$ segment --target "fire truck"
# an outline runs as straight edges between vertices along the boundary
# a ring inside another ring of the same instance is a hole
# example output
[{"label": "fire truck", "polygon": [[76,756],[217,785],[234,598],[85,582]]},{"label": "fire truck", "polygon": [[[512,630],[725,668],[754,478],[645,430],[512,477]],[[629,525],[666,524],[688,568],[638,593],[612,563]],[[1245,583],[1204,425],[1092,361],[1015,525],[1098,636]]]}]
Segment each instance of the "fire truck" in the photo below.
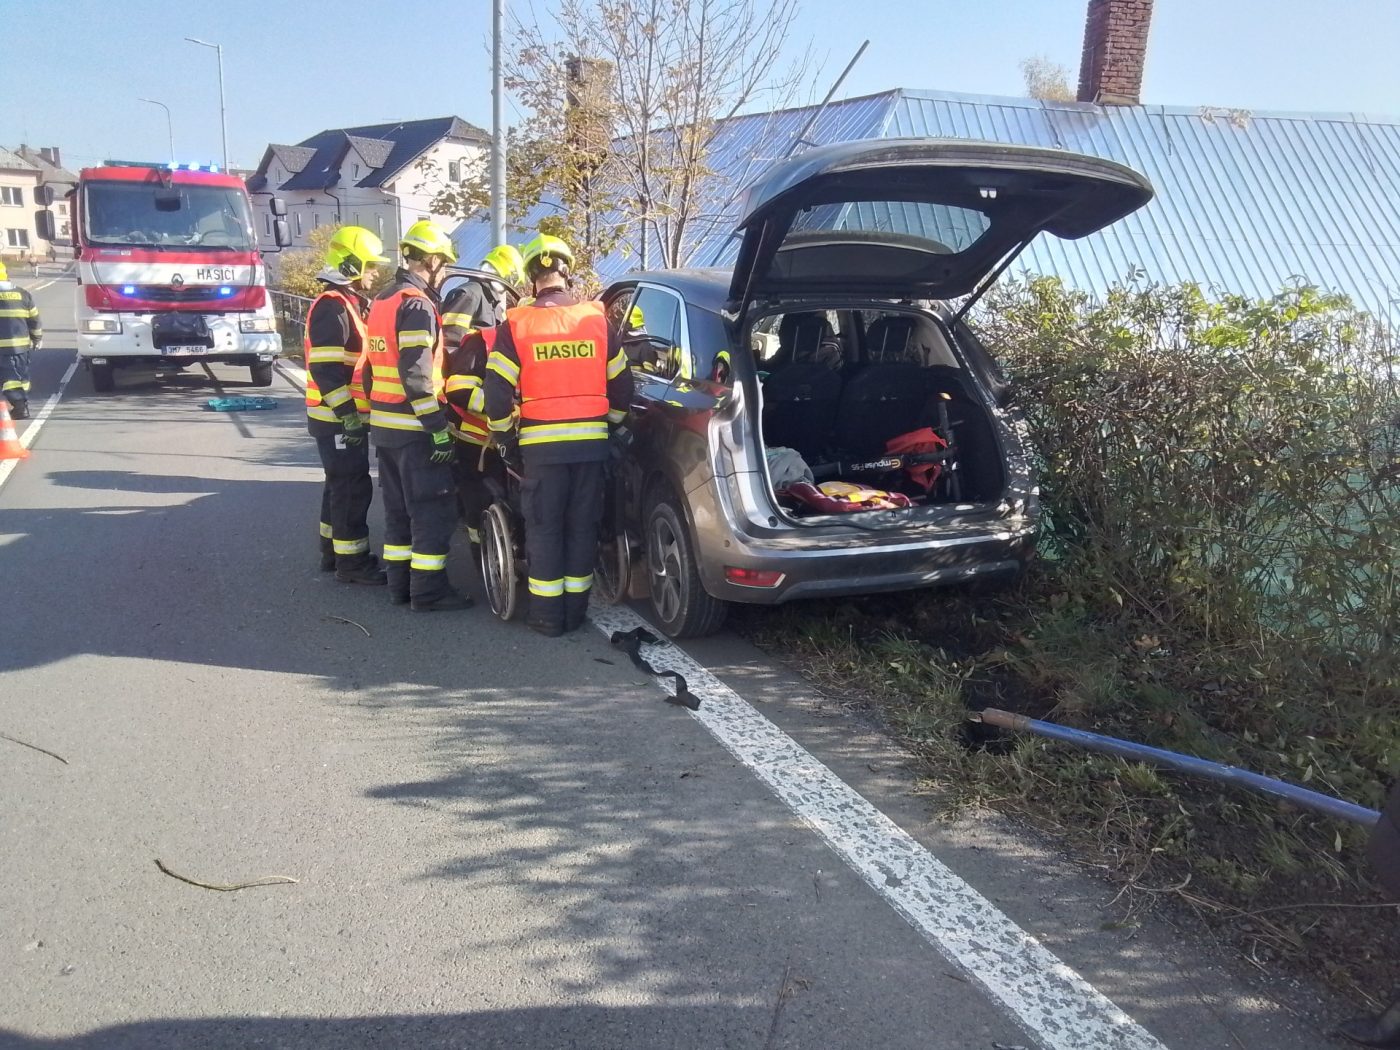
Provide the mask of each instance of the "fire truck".
[{"label": "fire truck", "polygon": [[[83,169],[72,195],[72,224],[77,272],[76,312],[78,349],[97,392],[111,392],[116,369],[135,367],[169,374],[200,363],[217,362],[248,367],[255,386],[269,386],[281,345],[255,231],[248,192],[242,180],[209,166],[186,166],[110,161],[101,166]],[[283,202],[273,200],[275,242],[280,249],[290,243]]]}]

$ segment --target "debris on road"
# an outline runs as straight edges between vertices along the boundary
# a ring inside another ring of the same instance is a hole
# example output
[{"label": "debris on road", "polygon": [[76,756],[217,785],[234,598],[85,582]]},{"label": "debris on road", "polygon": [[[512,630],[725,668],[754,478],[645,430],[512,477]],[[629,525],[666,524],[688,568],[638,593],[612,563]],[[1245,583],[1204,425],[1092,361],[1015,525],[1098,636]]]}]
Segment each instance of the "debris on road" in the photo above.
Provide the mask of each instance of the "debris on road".
[{"label": "debris on road", "polygon": [[660,640],[642,626],[627,632],[613,632],[609,643],[624,652],[638,669],[655,677],[671,677],[675,679],[676,689],[674,696],[667,694],[665,702],[695,711],[700,710],[700,699],[689,691],[686,680],[681,673],[671,670],[659,671],[640,655],[641,644],[659,644]]},{"label": "debris on road", "polygon": [[63,764],[68,765],[68,761],[60,755],[46,749],[11,736],[4,733],[0,733],[0,739],[4,739],[24,747],[37,751],[55,759]]},{"label": "debris on road", "polygon": [[324,619],[357,627],[364,633],[366,637],[371,637],[370,631],[363,625],[351,619],[333,615],[326,615]]},{"label": "debris on road", "polygon": [[190,878],[171,870],[159,859],[155,859],[154,863],[163,874],[182,882],[198,887],[221,892],[230,892],[244,889],[283,884],[299,884],[300,879],[279,875],[269,876],[247,882],[228,884],[214,884]]}]

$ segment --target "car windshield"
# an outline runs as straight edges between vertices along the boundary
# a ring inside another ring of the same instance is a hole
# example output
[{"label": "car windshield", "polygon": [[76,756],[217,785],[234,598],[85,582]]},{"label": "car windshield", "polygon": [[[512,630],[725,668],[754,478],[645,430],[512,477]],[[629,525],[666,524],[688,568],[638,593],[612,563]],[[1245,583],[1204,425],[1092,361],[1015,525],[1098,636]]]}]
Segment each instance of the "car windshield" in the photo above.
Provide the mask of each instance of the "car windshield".
[{"label": "car windshield", "polygon": [[[85,185],[84,212],[86,238],[90,244],[132,247],[191,247],[247,250],[252,247],[251,220],[246,196],[234,187],[175,183],[168,191],[148,182],[93,182]],[[168,194],[158,201],[159,194]]]},{"label": "car windshield", "polygon": [[987,215],[977,210],[925,201],[854,201],[814,206],[799,213],[792,224],[790,237],[801,243],[812,243],[824,233],[855,234],[863,240],[875,235],[895,235],[903,246],[944,254],[954,254],[969,248],[986,233],[991,224]]}]

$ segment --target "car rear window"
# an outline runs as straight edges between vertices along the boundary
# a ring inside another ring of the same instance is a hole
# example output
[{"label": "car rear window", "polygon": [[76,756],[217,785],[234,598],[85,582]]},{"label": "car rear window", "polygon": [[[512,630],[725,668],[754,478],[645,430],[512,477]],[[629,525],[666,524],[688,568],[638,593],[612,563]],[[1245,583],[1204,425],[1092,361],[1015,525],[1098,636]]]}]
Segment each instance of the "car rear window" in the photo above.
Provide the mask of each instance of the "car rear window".
[{"label": "car rear window", "polygon": [[825,233],[852,234],[865,241],[871,235],[896,235],[903,246],[944,254],[954,254],[964,251],[979,240],[991,226],[988,215],[973,209],[924,201],[856,201],[816,206],[802,211],[795,218],[787,240],[811,243]]}]

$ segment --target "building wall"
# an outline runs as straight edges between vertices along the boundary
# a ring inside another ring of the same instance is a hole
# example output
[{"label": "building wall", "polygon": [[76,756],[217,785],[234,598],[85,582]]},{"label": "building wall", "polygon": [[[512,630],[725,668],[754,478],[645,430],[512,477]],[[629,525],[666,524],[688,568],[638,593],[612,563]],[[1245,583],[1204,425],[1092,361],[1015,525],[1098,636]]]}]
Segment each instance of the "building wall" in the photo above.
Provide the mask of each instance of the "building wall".
[{"label": "building wall", "polygon": [[[393,248],[405,229],[420,218],[433,218],[450,231],[457,223],[457,217],[432,211],[432,199],[447,185],[449,172],[456,172],[459,182],[471,177],[473,166],[486,163],[484,149],[445,141],[430,148],[420,160],[407,167],[385,188],[360,187],[355,184],[369,174],[370,168],[354,149],[346,150],[338,183],[327,191],[289,190],[261,191],[253,197],[255,222],[261,250],[274,251],[269,202],[271,196],[280,196],[286,204],[293,249],[309,247],[312,231],[323,225],[361,225],[376,233],[393,255]],[[267,171],[268,187],[279,186],[291,177],[275,159]]]},{"label": "building wall", "polygon": [[31,252],[37,255],[48,255],[49,243],[39,239],[34,216],[39,207],[35,200],[35,190],[39,184],[39,174],[37,170],[0,169],[0,256],[7,259],[28,258]]}]

